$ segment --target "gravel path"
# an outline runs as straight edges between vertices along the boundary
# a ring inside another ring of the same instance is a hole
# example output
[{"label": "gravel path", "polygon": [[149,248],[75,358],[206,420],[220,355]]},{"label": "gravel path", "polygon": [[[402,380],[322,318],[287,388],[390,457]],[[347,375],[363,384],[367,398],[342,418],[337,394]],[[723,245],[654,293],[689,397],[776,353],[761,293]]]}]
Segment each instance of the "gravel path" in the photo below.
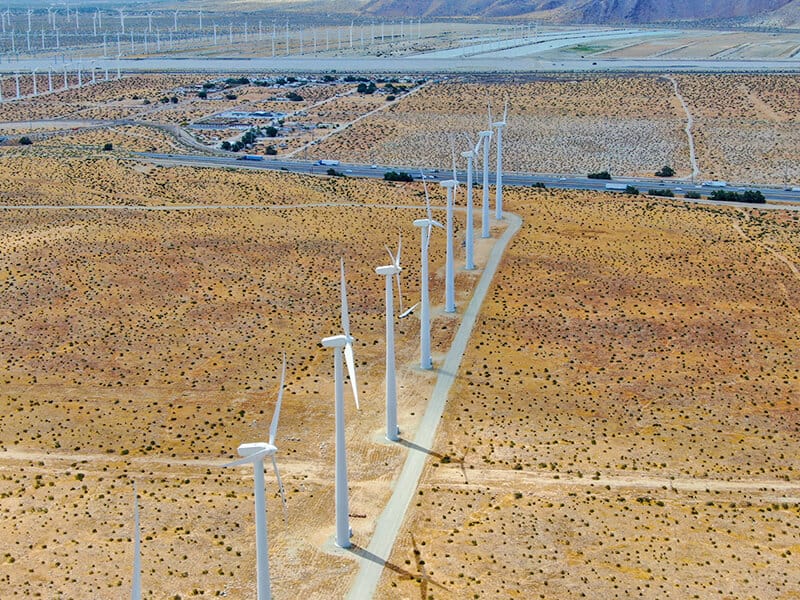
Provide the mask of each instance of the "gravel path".
[{"label": "gravel path", "polygon": [[522,218],[509,213],[504,213],[504,218],[508,223],[506,230],[493,246],[482,274],[477,284],[471,300],[464,311],[461,323],[444,362],[438,369],[438,377],[430,399],[414,440],[401,442],[410,449],[401,473],[394,483],[394,491],[384,510],[377,520],[373,537],[367,548],[354,547],[351,552],[359,557],[360,569],[347,598],[351,600],[365,600],[373,597],[384,567],[390,555],[398,533],[404,521],[408,507],[415,492],[430,450],[433,445],[439,422],[444,411],[449,391],[454,381],[478,314],[508,243],[522,225]]}]

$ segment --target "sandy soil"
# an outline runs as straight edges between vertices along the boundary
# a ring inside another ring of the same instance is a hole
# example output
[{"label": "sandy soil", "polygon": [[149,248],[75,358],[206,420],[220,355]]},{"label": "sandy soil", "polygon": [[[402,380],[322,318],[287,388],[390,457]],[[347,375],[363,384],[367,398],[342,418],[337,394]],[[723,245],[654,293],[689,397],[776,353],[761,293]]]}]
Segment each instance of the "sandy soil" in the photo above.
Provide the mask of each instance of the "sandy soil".
[{"label": "sandy soil", "polygon": [[[333,551],[333,458],[332,357],[318,345],[321,337],[335,333],[338,325],[338,256],[345,256],[362,400],[360,413],[347,403],[352,522],[355,543],[365,545],[407,450],[383,443],[383,281],[372,268],[387,261],[383,244],[394,244],[399,230],[405,238],[405,306],[418,298],[418,233],[411,222],[424,211],[371,207],[377,201],[419,205],[420,186],[269,175],[267,179],[233,171],[154,170],[148,177],[128,165],[110,160],[81,167],[27,158],[3,173],[53,173],[50,185],[38,183],[36,199],[61,204],[80,202],[75,189],[114,190],[96,200],[120,203],[132,201],[120,188],[133,189],[136,180],[148,180],[136,201],[155,204],[213,201],[262,205],[264,209],[187,212],[67,211],[3,211],[0,328],[3,428],[0,437],[0,596],[127,598],[132,551],[132,481],[136,481],[141,495],[144,589],[154,597],[226,594],[230,597],[252,597],[255,580],[251,475],[248,469],[222,470],[241,442],[264,439],[272,412],[282,349],[288,356],[287,390],[279,432],[279,462],[289,498],[286,522],[271,474],[268,499],[273,585],[277,598],[299,593],[312,598],[341,597],[354,573],[355,559]],[[405,434],[412,435],[433,375],[418,371],[418,321],[412,316],[397,324],[400,424]],[[431,245],[433,314],[439,315],[443,298],[443,237],[435,236]],[[270,210],[269,205],[293,200],[302,204],[321,198],[333,203],[362,202],[367,206]],[[436,315],[433,328],[433,352],[441,353],[452,333],[449,318]],[[460,302],[475,276],[459,275]],[[20,179],[9,179],[4,189],[21,189]],[[203,182],[219,188],[188,193]],[[432,189],[434,204],[444,202],[438,189]],[[35,199],[24,193],[18,202]]]},{"label": "sandy soil", "polygon": [[703,208],[644,200],[627,201],[584,193],[509,193],[508,207],[525,217],[526,225],[513,243],[464,362],[415,504],[382,581],[378,598],[559,598],[635,596],[649,598],[794,598],[800,590],[796,561],[800,507],[797,361],[800,345],[798,221],[795,217],[747,210]]}]

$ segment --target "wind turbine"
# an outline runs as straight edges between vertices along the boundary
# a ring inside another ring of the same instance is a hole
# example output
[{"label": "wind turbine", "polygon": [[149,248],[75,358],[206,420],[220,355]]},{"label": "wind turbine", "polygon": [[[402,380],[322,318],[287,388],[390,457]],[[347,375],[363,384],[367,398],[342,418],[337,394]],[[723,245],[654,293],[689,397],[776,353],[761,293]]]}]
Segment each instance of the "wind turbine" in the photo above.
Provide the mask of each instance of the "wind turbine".
[{"label": "wind turbine", "polygon": [[385,376],[386,394],[386,438],[391,441],[398,441],[399,429],[397,423],[397,402],[394,341],[394,321],[393,290],[392,277],[396,277],[401,314],[403,312],[400,279],[401,268],[400,263],[402,244],[401,237],[398,243],[397,252],[393,255],[390,249],[386,248],[391,260],[391,264],[377,267],[375,273],[385,276],[386,306],[386,372]]},{"label": "wind turbine", "polygon": [[420,302],[421,306],[420,323],[420,368],[427,370],[432,368],[432,363],[430,345],[430,312],[428,282],[428,257],[429,241],[433,226],[444,228],[442,224],[432,219],[431,206],[424,174],[421,173],[426,199],[427,218],[414,220],[413,225],[421,229],[421,297]]},{"label": "wind turbine", "polygon": [[456,173],[454,140],[451,138],[452,152],[453,179],[441,181],[439,184],[447,190],[446,220],[446,256],[445,279],[445,312],[450,313],[455,313],[455,298],[454,277],[455,279],[453,236],[454,220],[453,209],[454,211],[455,194],[458,184]]},{"label": "wind turbine", "polygon": [[475,270],[474,258],[473,225],[473,161],[478,157],[478,151],[484,138],[479,138],[478,143],[472,148],[472,139],[466,136],[471,149],[461,153],[461,156],[467,159],[467,178],[466,189],[467,199],[466,204],[467,208],[465,242],[465,270]]},{"label": "wind turbine", "polygon": [[134,536],[134,556],[131,591],[131,600],[141,600],[141,539],[138,500],[138,491],[134,482],[134,523],[135,527]]},{"label": "wind turbine", "polygon": [[241,444],[237,449],[241,459],[225,465],[227,467],[239,466],[252,463],[254,470],[255,522],[256,535],[257,595],[257,600],[270,600],[271,596],[268,549],[265,494],[264,473],[264,461],[267,456],[271,457],[272,462],[285,510],[286,503],[284,489],[279,473],[275,456],[278,448],[274,445],[282,401],[286,374],[286,358],[284,353],[280,386],[277,400],[269,432],[269,439],[268,443],[258,442]]},{"label": "wind turbine", "polygon": [[491,139],[493,135],[492,127],[491,108],[491,103],[488,106],[488,122],[489,126],[487,130],[479,132],[479,143],[483,143],[483,169],[482,192],[482,227],[481,238],[490,238],[490,226],[489,217],[490,213],[489,202],[489,160]]},{"label": "wind turbine", "polygon": [[344,395],[343,354],[346,361],[350,380],[357,410],[359,407],[352,343],[353,339],[350,334],[345,278],[344,263],[342,258],[341,263],[341,309],[343,334],[322,338],[323,347],[334,349],[335,407],[335,501],[336,523],[336,545],[343,548],[350,548],[349,505],[347,475],[344,418]]},{"label": "wind turbine", "polygon": [[502,185],[502,137],[504,128],[507,122],[508,101],[506,100],[504,111],[503,120],[498,122],[492,123],[492,127],[497,128],[497,150],[496,173],[496,181],[495,218],[498,220],[502,219],[503,190]]}]

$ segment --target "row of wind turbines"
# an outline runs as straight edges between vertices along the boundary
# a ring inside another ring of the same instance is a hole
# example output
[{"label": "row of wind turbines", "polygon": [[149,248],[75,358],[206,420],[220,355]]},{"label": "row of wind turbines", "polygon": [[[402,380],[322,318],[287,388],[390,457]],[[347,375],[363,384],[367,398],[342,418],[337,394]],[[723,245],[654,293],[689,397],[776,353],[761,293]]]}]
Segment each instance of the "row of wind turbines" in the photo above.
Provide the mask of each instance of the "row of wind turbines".
[{"label": "row of wind turbines", "polygon": [[[385,345],[385,413],[386,438],[393,442],[400,441],[398,424],[394,330],[394,318],[407,316],[420,305],[420,368],[432,369],[430,342],[430,312],[428,286],[428,249],[433,227],[447,230],[445,312],[455,312],[453,229],[456,192],[459,185],[456,172],[455,147],[453,143],[453,178],[439,183],[447,193],[446,226],[433,219],[426,181],[423,175],[423,184],[426,200],[426,217],[413,222],[421,231],[421,301],[406,311],[402,310],[401,271],[402,238],[394,253],[387,247],[391,264],[375,267],[376,274],[385,277],[386,338]],[[351,547],[344,405],[344,370],[346,366],[356,409],[360,409],[357,380],[348,306],[344,259],[340,260],[341,332],[321,339],[322,347],[333,350],[334,366],[335,445],[335,545],[345,549]],[[270,457],[286,514],[286,497],[276,458],[278,449],[275,444],[286,379],[286,356],[284,352],[278,393],[267,442],[247,442],[238,446],[237,451],[241,458],[223,466],[235,467],[251,464],[254,470],[254,498],[257,580],[257,600],[271,600],[265,489],[265,460]],[[491,137],[497,129],[497,171],[495,205],[495,219],[502,219],[502,132],[506,125],[508,108],[506,103],[502,121],[493,122],[489,106],[489,129],[479,132],[478,143],[460,155],[467,159],[466,250],[465,270],[475,270],[473,251],[472,185],[473,163],[483,147],[483,182],[482,237],[489,237],[489,157]],[[134,487],[134,560],[131,593],[132,600],[141,600],[141,538],[139,518],[138,495]],[[400,302],[400,315],[396,314],[394,307],[395,281]]]}]

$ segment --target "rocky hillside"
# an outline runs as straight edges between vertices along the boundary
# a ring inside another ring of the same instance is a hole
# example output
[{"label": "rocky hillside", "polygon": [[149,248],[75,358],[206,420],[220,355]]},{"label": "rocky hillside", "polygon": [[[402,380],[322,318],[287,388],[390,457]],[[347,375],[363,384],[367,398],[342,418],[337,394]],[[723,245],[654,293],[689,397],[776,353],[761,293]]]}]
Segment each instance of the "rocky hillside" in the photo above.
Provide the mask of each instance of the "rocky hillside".
[{"label": "rocky hillside", "polygon": [[787,5],[797,5],[799,0],[705,0],[701,2],[694,0],[369,0],[362,8],[363,12],[376,16],[393,17],[479,16],[486,17],[519,16],[540,17],[555,21],[595,23],[645,23],[682,20],[689,21],[716,19],[768,19],[773,12]]}]

